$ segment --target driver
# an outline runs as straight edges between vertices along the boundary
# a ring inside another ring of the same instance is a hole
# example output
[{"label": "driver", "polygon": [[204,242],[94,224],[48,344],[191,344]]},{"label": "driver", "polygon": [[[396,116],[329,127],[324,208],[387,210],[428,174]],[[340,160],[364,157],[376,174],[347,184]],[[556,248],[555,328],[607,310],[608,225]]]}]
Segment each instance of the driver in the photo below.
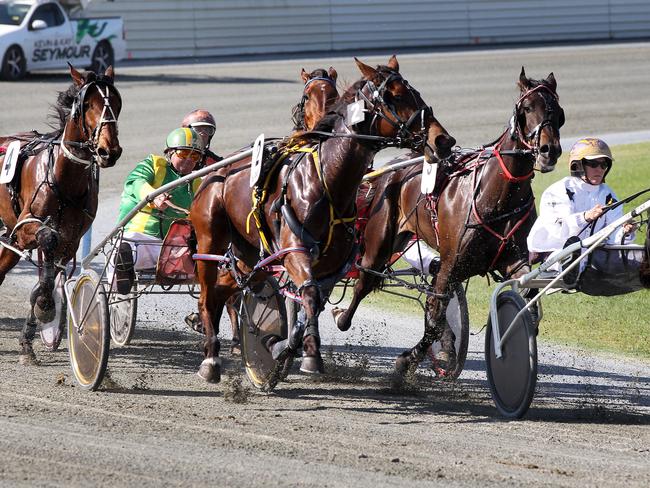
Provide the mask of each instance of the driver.
[{"label": "driver", "polygon": [[[591,235],[593,222],[593,232],[597,232],[623,215],[623,207],[619,206],[606,212],[604,207],[617,201],[616,193],[605,183],[605,178],[610,171],[614,161],[610,148],[604,141],[596,138],[585,138],[577,141],[571,148],[569,157],[570,175],[551,185],[542,194],[538,218],[532,228],[527,240],[528,248],[533,258],[562,249],[570,236],[577,236],[582,239]],[[606,244],[628,243],[633,240],[637,224],[627,223],[610,236]]]},{"label": "driver", "polygon": [[[114,285],[118,293],[127,294],[132,287],[135,269],[155,269],[162,241],[174,219],[186,218],[196,190],[202,181],[198,178],[158,196],[138,212],[125,226],[123,238],[138,241],[136,260],[134,264],[132,244],[126,240],[121,243],[116,260]],[[204,157],[205,143],[193,128],[179,128],[172,131],[166,138],[166,146],[163,156],[152,154],[138,163],[127,177],[121,199],[118,221],[122,220],[133,208],[155,190],[192,172]],[[156,244],[148,245],[140,241],[152,241]]]},{"label": "driver", "polygon": [[196,109],[186,115],[183,119],[181,127],[193,128],[201,137],[204,143],[204,157],[197,169],[201,167],[221,161],[223,158],[215,154],[209,149],[211,141],[216,131],[216,125],[215,120],[211,113],[204,109]]}]

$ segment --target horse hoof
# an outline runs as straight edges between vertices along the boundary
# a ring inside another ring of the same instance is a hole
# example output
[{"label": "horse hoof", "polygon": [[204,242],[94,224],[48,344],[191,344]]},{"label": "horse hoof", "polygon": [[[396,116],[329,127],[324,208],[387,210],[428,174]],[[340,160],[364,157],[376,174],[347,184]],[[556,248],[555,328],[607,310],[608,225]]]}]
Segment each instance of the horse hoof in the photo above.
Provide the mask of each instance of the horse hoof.
[{"label": "horse hoof", "polygon": [[312,374],[322,374],[325,372],[322,357],[319,355],[316,356],[304,356],[301,363],[300,370],[305,373]]},{"label": "horse hoof", "polygon": [[55,319],[56,309],[53,303],[48,306],[40,306],[37,300],[34,306],[33,311],[35,316],[37,320],[44,324],[51,322]]},{"label": "horse hoof", "polygon": [[454,350],[448,352],[446,351],[439,351],[435,358],[438,366],[445,374],[452,372],[456,365],[456,355]]},{"label": "horse hoof", "polygon": [[405,375],[408,371],[411,363],[410,360],[411,351],[405,351],[398,356],[396,360],[395,366],[395,370],[397,374],[401,376]]},{"label": "horse hoof", "polygon": [[202,362],[197,374],[197,375],[205,381],[209,383],[219,383],[221,378],[221,358],[207,358]]},{"label": "horse hoof", "polygon": [[40,365],[40,361],[36,358],[36,356],[33,351],[29,353],[21,353],[19,356],[19,364],[20,364],[24,366],[36,366]]},{"label": "horse hoof", "polygon": [[348,330],[351,326],[351,322],[346,323],[342,323],[341,318],[346,310],[335,306],[332,310],[332,315],[337,326],[339,330],[344,332]]}]

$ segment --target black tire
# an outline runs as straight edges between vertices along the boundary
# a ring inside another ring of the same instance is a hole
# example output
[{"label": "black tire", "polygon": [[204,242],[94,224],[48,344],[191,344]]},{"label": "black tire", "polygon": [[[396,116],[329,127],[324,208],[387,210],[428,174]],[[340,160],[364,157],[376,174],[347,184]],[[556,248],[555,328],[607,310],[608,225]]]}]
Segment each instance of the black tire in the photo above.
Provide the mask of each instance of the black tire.
[{"label": "black tire", "polygon": [[2,79],[9,81],[16,81],[22,79],[26,74],[26,59],[21,47],[14,45],[9,47],[5,53],[2,61],[1,72]]},{"label": "black tire", "polygon": [[272,335],[284,339],[288,337],[287,316],[283,297],[278,293],[278,286],[275,278],[269,278],[260,293],[242,293],[242,297],[238,304],[239,334],[241,343],[242,359],[248,378],[255,387],[268,391],[274,387],[283,368],[272,356],[263,343],[264,339]]},{"label": "black tire", "polygon": [[[469,315],[466,297],[464,289],[461,283],[457,283],[454,289],[454,294],[448,305],[446,314],[448,322],[453,330],[455,337],[456,362],[454,368],[445,372],[444,378],[454,380],[458,378],[463,370],[467,354],[470,332]],[[430,353],[434,358],[436,354],[441,348],[440,341],[436,341],[431,345]]]},{"label": "black tire", "polygon": [[[501,346],[502,358],[496,358],[491,320],[489,319],[486,331],[485,346],[485,353],[488,381],[493,399],[500,414],[509,419],[517,419],[523,417],[530,405],[535,391],[537,376],[537,351],[535,327],[530,311],[526,311],[518,320],[512,333]],[[499,320],[499,330],[502,338],[509,325],[520,310],[524,308],[526,304],[525,300],[517,293],[513,291],[506,291],[497,297],[497,312]]]},{"label": "black tire", "polygon": [[109,66],[114,66],[114,53],[112,47],[108,41],[101,41],[95,48],[92,55],[91,60],[90,70],[102,75]]},{"label": "black tire", "polygon": [[[68,309],[68,346],[71,366],[75,379],[81,388],[93,391],[97,389],[101,383],[105,374],[108,360],[110,339],[109,327],[108,304],[104,287],[99,281],[98,275],[93,270],[86,270],[80,274],[74,284]],[[73,313],[80,327],[78,331],[72,317]]]},{"label": "black tire", "polygon": [[109,312],[110,328],[110,333],[113,343],[118,346],[125,346],[129,344],[132,338],[134,332],[137,319],[137,307],[138,299],[136,285],[134,283],[132,292],[127,295],[122,295],[115,293],[110,296]]},{"label": "black tire", "polygon": [[62,339],[67,319],[67,303],[64,290],[65,277],[64,273],[60,272],[55,279],[55,284],[53,292],[53,296],[56,310],[55,317],[50,323],[42,323],[37,320],[37,322],[40,326],[40,334],[41,340],[46,349],[50,351],[56,351],[58,348]]}]

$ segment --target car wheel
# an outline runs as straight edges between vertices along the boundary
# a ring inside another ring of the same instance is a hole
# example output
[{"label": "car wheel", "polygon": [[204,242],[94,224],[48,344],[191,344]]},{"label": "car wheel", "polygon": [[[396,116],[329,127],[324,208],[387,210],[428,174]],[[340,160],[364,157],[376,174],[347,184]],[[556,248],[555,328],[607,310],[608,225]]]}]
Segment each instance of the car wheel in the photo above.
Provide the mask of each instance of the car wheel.
[{"label": "car wheel", "polygon": [[3,79],[10,81],[18,80],[24,77],[26,73],[26,60],[22,50],[19,46],[14,45],[7,50],[4,56],[2,63],[1,74]]},{"label": "car wheel", "polygon": [[109,66],[114,66],[114,54],[111,45],[105,41],[101,41],[96,47],[93,53],[91,63],[90,69],[98,74],[103,74]]}]

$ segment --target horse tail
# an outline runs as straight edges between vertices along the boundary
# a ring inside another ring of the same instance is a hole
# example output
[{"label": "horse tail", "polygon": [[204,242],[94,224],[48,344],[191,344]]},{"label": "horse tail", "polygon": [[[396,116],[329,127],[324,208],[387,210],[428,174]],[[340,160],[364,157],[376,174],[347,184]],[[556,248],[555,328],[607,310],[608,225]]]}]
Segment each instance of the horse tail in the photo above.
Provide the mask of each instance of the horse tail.
[{"label": "horse tail", "polygon": [[647,227],[646,236],[645,246],[644,253],[644,257],[639,270],[640,280],[642,285],[646,288],[650,288],[650,222]]}]

